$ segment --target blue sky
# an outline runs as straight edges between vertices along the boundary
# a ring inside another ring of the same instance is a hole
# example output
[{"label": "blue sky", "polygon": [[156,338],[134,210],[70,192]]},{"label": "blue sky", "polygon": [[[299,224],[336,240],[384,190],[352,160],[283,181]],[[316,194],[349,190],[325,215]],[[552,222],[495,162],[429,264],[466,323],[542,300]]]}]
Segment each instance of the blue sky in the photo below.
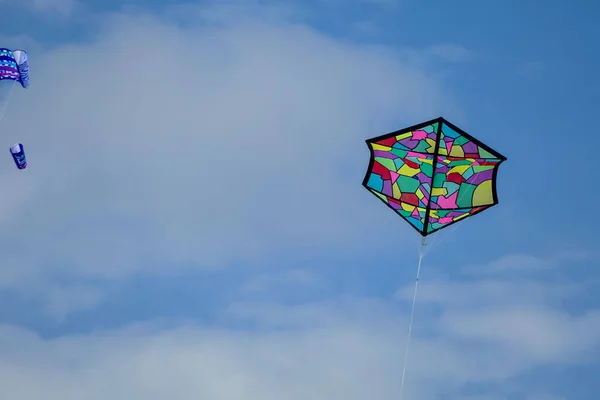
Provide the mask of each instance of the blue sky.
[{"label": "blue sky", "polygon": [[499,206],[441,232],[423,264],[404,399],[513,400],[596,399],[600,321],[597,229],[587,211],[596,194],[594,117],[600,100],[599,59],[594,52],[600,6],[595,3],[512,1],[415,2],[410,0],[173,2],[48,0],[44,2],[5,0],[0,6],[5,22],[0,30],[3,46],[29,50],[33,86],[15,91],[0,127],[6,147],[18,140],[26,146],[30,166],[18,172],[6,156],[0,170],[7,191],[0,206],[0,247],[5,257],[0,273],[0,364],[1,398],[93,399],[365,399],[397,397],[420,237],[360,185],[369,159],[365,139],[442,115],[508,157],[499,173]]}]

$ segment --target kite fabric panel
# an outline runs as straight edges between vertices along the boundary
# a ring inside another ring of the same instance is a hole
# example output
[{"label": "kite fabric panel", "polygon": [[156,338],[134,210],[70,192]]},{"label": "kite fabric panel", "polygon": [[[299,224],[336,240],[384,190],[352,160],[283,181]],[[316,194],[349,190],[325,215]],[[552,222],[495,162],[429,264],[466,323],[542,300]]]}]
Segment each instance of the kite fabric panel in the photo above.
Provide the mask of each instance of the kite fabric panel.
[{"label": "kite fabric panel", "polygon": [[10,80],[19,82],[23,88],[29,88],[29,65],[27,52],[20,50],[12,50],[4,48],[0,48],[0,80]]},{"label": "kite fabric panel", "polygon": [[371,155],[369,167],[362,185],[374,194],[395,211],[424,237],[446,227],[498,204],[496,189],[496,177],[500,164],[507,159],[499,153],[440,117],[411,127],[367,140]]}]

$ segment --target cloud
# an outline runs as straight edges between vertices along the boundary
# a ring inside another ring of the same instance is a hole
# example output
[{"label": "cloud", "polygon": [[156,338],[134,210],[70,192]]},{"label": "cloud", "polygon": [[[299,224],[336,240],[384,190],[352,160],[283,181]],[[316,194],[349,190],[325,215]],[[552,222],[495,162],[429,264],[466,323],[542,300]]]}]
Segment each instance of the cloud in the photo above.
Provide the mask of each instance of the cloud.
[{"label": "cloud", "polygon": [[483,266],[466,267],[467,270],[473,270],[477,269],[480,273],[489,273],[519,270],[532,271],[530,270],[538,271],[549,265],[553,260],[548,261],[526,254],[510,254]]},{"label": "cloud", "polygon": [[543,256],[535,256],[528,254],[519,253],[513,254],[508,254],[494,261],[487,263],[467,265],[463,267],[461,272],[466,275],[493,275],[497,277],[504,275],[508,275],[515,276],[515,274],[525,275],[526,274],[535,274],[552,271],[556,273],[558,269],[564,266],[565,262],[569,263],[570,268],[574,268],[578,262],[589,261],[597,258],[596,251],[566,249],[554,253],[547,253]]},{"label": "cloud", "polygon": [[31,164],[26,172],[16,175],[7,157],[2,178],[13,190],[3,205],[1,233],[9,266],[0,272],[0,281],[7,285],[36,276],[72,274],[103,279],[117,279],[141,271],[172,271],[179,268],[217,267],[243,260],[250,263],[265,259],[273,249],[346,248],[351,242],[375,240],[362,228],[374,218],[364,213],[364,205],[372,204],[360,186],[367,155],[363,140],[373,133],[369,120],[388,120],[387,130],[402,120],[413,122],[436,114],[443,95],[429,78],[385,49],[347,45],[302,25],[231,19],[226,25],[185,28],[148,16],[119,15],[109,18],[93,43],[63,46],[32,58],[32,87],[16,92],[3,125],[10,134],[6,140],[23,142]]},{"label": "cloud", "polygon": [[[406,326],[406,315],[399,316],[390,303],[372,299],[348,298],[343,301],[316,302],[297,306],[285,306],[263,303],[245,307],[245,312],[228,312],[219,327],[178,322],[177,327],[161,321],[133,325],[110,331],[98,331],[83,335],[65,335],[54,338],[42,338],[26,330],[4,325],[0,330],[0,371],[6,382],[0,389],[3,398],[34,399],[42,394],[49,399],[106,398],[161,399],[167,396],[184,400],[195,398],[262,399],[317,399],[344,398],[359,400],[397,396]],[[446,319],[420,315],[411,349],[406,390],[406,398],[435,399],[444,394],[459,398],[470,385],[478,385],[481,398],[491,398],[508,392],[524,395],[531,393],[542,395],[544,388],[535,385],[524,388],[510,383],[510,379],[542,365],[560,365],[585,362],[584,351],[592,361],[598,341],[598,318],[548,318],[548,308],[475,317],[470,320],[456,316]],[[536,330],[539,340],[523,346],[522,335],[529,336],[528,329]],[[420,326],[438,321],[437,335],[423,333]],[[242,321],[253,322],[252,326],[235,324]]]},{"label": "cloud", "polygon": [[[566,299],[580,296],[589,290],[593,290],[595,282],[586,272],[586,268],[581,268],[582,280],[566,279],[561,272],[568,269],[571,275],[578,268],[577,262],[583,262],[582,266],[596,257],[594,252],[557,249],[554,254],[546,253],[543,257],[524,253],[507,254],[496,259],[478,264],[468,264],[457,269],[458,274],[449,276],[445,263],[437,266],[432,257],[436,254],[427,255],[424,262],[432,278],[420,283],[418,302],[447,307],[455,307],[465,309],[478,309],[486,312],[498,304],[515,308],[528,306],[543,307],[551,305],[561,307]],[[395,298],[407,301],[412,300],[413,292],[413,283],[401,286],[395,294]]]},{"label": "cloud", "polygon": [[[466,307],[477,307],[484,308],[497,304],[510,305],[527,304],[541,304],[546,305],[557,298],[561,299],[581,291],[581,285],[563,283],[557,284],[545,283],[534,280],[493,280],[480,279],[476,280],[432,280],[420,282],[419,291],[419,302],[425,302],[435,304],[441,304],[445,306]],[[407,301],[412,298],[413,286],[407,285],[397,291],[398,297]],[[478,302],[472,302],[475,297]]]},{"label": "cloud", "polygon": [[264,273],[253,277],[245,284],[243,290],[249,292],[262,292],[268,290],[280,289],[284,287],[288,289],[299,286],[304,287],[313,287],[321,285],[322,283],[319,276],[305,269],[291,269],[278,273]]},{"label": "cloud", "polygon": [[[593,281],[575,282],[563,280],[548,281],[534,275],[528,277],[505,275],[491,279],[487,274],[472,274],[465,278],[427,280],[420,283],[417,304],[418,337],[422,339],[421,345],[416,345],[419,355],[414,355],[416,374],[423,374],[423,380],[430,370],[425,363],[421,363],[420,358],[431,350],[418,346],[439,346],[440,357],[454,357],[458,365],[464,368],[450,369],[439,375],[440,380],[456,379],[464,384],[478,380],[492,382],[516,378],[553,365],[558,369],[571,365],[583,365],[595,362],[599,344],[600,324],[600,314],[595,301],[591,303],[581,302],[592,292],[596,290]],[[537,269],[544,263],[538,258],[522,254],[517,257],[504,257],[491,263],[504,271],[509,259],[519,264],[528,263]],[[574,259],[581,259],[582,252],[560,252],[554,257],[547,257],[557,264],[553,268],[563,268]],[[408,304],[412,299],[412,285],[406,285],[398,290],[397,297]],[[453,353],[453,348],[462,350],[462,356]],[[542,269],[542,277],[548,272]]]},{"label": "cloud", "polygon": [[463,62],[469,60],[472,56],[472,52],[467,49],[463,46],[455,44],[445,43],[447,44],[440,44],[432,46],[426,50],[430,56],[453,62]]},{"label": "cloud", "polygon": [[41,296],[45,299],[44,310],[45,314],[50,317],[59,322],[64,322],[67,316],[73,312],[91,309],[100,304],[104,299],[105,295],[104,291],[99,288],[89,285],[65,285],[63,286],[50,287],[41,292]]},{"label": "cloud", "polygon": [[589,350],[597,345],[600,332],[600,311],[593,311],[580,316],[571,316],[566,313],[529,307],[525,305],[513,309],[505,308],[498,310],[490,310],[470,312],[446,312],[441,323],[447,326],[445,330],[464,339],[482,340],[504,346],[522,354],[530,354],[538,363],[553,362],[567,363],[574,360],[580,360]]},{"label": "cloud", "polygon": [[0,0],[0,3],[5,5],[17,8],[24,8],[35,13],[50,13],[65,16],[72,14],[79,6],[79,2],[76,0]]},{"label": "cloud", "polygon": [[[0,369],[7,380],[0,390],[3,397],[27,400],[43,395],[48,399],[105,399],[109,398],[158,399],[169,397],[185,400],[194,398],[263,399],[287,398],[294,399],[312,398],[321,399],[342,396],[351,399],[366,399],[368,395],[390,393],[393,389],[383,380],[389,374],[368,374],[369,370],[386,358],[382,344],[369,343],[370,332],[335,330],[324,332],[314,330],[264,335],[191,326],[168,331],[152,328],[133,328],[119,332],[106,332],[83,337],[70,337],[45,341],[27,332],[5,328],[0,334],[4,343],[27,350],[15,352],[3,344],[3,360]],[[357,384],[367,376],[372,379],[368,386]],[[23,385],[25,381],[35,380],[36,385]],[[358,357],[363,365],[350,362]]]}]

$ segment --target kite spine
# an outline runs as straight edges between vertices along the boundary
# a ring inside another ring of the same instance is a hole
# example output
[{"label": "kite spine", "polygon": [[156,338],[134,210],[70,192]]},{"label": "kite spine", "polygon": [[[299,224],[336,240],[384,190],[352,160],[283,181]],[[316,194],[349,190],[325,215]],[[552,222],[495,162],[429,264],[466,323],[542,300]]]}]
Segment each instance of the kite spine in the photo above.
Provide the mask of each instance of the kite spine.
[{"label": "kite spine", "polygon": [[430,193],[429,195],[425,213],[423,229],[422,235],[425,236],[428,234],[429,219],[431,208],[431,198],[433,190],[434,179],[436,171],[440,145],[442,130],[442,125],[444,122],[442,118],[439,118],[438,123],[436,136],[436,140],[434,149],[432,165],[432,173],[430,187]]}]

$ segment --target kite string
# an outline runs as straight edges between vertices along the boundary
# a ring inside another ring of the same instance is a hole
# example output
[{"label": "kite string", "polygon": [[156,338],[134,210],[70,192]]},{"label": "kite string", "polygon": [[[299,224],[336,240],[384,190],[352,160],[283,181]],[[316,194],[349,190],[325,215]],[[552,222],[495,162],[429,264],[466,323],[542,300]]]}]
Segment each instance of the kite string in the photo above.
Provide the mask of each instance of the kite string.
[{"label": "kite string", "polygon": [[[403,394],[408,357],[411,338],[415,307],[416,303],[420,273],[423,258],[435,245],[439,245],[440,243],[447,236],[443,236],[439,241],[438,238],[440,231],[433,235],[433,241],[426,247],[425,238],[422,239],[420,248],[419,249],[419,258],[412,302],[411,311],[408,330],[402,374],[401,379],[400,396],[400,400],[403,400]],[[456,231],[460,224],[456,223],[451,229],[452,232]],[[457,203],[464,197],[466,193],[464,193],[457,199]],[[476,176],[479,173],[475,173]]]},{"label": "kite string", "polygon": [[407,338],[405,352],[402,374],[401,380],[400,395],[400,400],[404,399],[403,398],[403,394],[405,379],[406,369],[408,360],[408,356],[413,324],[414,314],[417,296],[418,286],[419,279],[422,261],[425,254],[425,238],[423,238],[419,250],[419,258],[415,283],[413,294],[412,304]]}]

